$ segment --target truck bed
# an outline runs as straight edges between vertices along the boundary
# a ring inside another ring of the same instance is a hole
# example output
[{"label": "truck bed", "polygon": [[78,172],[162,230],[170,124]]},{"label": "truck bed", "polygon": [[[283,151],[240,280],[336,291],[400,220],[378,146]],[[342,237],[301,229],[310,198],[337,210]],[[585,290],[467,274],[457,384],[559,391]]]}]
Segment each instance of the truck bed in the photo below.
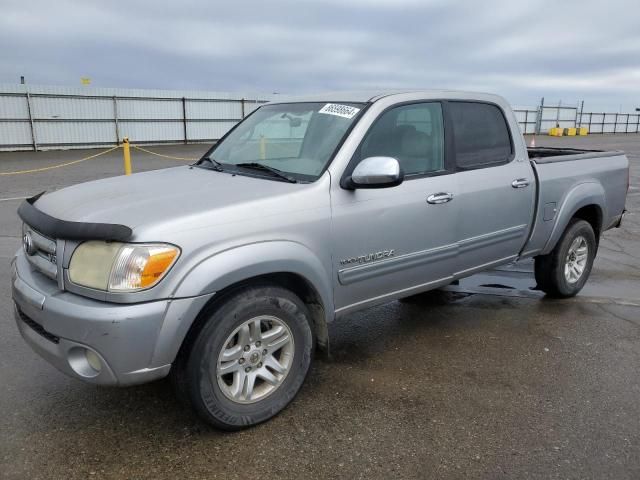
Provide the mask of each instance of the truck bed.
[{"label": "truck bed", "polygon": [[589,150],[584,149],[566,148],[540,147],[527,147],[529,159],[539,164],[562,162],[585,159],[590,159],[604,157],[612,157],[625,154],[623,152],[617,151]]},{"label": "truck bed", "polygon": [[628,161],[623,152],[541,147],[527,149],[537,182],[537,207],[532,232],[522,256],[529,256],[548,253],[555,244],[564,230],[574,212],[583,205],[597,205],[600,227],[599,233],[615,225],[623,212],[628,184]]}]

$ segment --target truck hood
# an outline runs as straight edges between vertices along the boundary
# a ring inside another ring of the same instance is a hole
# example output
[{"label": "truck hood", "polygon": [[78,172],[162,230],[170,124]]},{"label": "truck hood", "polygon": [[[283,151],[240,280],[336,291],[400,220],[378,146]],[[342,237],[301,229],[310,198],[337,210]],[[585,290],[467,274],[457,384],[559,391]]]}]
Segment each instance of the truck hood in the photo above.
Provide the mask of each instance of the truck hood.
[{"label": "truck hood", "polygon": [[299,194],[311,185],[305,184],[294,184],[268,179],[251,177],[185,166],[116,177],[83,183],[43,195],[34,204],[39,210],[58,219],[79,222],[113,223],[125,225],[133,229],[135,235],[144,227],[171,226],[171,229],[182,228],[195,224],[201,226],[229,222],[231,218],[237,220],[247,220],[276,212],[283,213],[294,208],[295,202],[278,199],[282,196]]}]

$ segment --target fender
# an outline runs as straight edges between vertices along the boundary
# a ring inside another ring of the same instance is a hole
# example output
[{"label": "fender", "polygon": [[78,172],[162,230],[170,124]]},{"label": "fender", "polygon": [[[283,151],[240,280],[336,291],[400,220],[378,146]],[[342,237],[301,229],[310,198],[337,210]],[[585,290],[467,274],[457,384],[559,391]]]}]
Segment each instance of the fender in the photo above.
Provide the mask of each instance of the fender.
[{"label": "fender", "polygon": [[293,273],[304,277],[315,289],[321,299],[327,323],[333,320],[334,309],[331,276],[316,254],[300,243],[284,240],[276,240],[249,244],[213,254],[202,261],[190,270],[174,290],[174,298],[201,296],[214,293],[234,284],[257,276],[274,273]]},{"label": "fender", "polygon": [[600,183],[594,182],[585,182],[575,186],[565,195],[558,213],[549,239],[542,250],[540,254],[544,255],[551,252],[559,240],[570,221],[578,210],[583,207],[591,205],[596,205],[600,210],[603,221],[606,217],[606,201],[604,189]]},{"label": "fender", "polygon": [[[314,325],[322,346],[328,350],[328,340],[327,323],[333,320],[334,310],[332,289],[330,285],[330,278],[318,257],[309,249],[303,245],[292,241],[266,241],[236,247],[226,250],[214,252],[189,269],[175,289],[159,334],[151,365],[158,366],[173,362],[187,334],[199,312],[217,292],[236,283],[257,276],[272,273],[293,273],[304,277],[315,289],[322,303],[322,307],[314,310],[316,322],[320,319],[324,320],[323,325]],[[320,316],[320,309],[325,317]]]}]

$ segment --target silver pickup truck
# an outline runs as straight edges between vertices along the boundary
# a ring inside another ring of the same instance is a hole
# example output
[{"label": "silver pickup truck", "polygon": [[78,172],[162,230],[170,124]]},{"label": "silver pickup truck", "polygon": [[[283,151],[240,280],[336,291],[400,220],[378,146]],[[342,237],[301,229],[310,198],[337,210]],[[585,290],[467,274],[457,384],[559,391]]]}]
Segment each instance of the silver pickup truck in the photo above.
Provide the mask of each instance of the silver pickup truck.
[{"label": "silver pickup truck", "polygon": [[567,297],[577,294],[587,281],[602,233],[621,223],[629,180],[628,160],[622,153],[527,147],[507,101],[495,95],[442,91],[384,93],[344,93],[277,101],[261,106],[228,133],[193,165],[89,182],[30,198],[17,211],[23,222],[23,246],[13,260],[12,289],[17,325],[28,345],[60,370],[78,379],[102,385],[132,385],[171,375],[179,393],[205,420],[222,429],[236,429],[265,421],[281,411],[295,396],[306,377],[315,348],[328,349],[328,323],[354,311],[440,287],[471,274],[526,257],[534,257],[537,286],[553,297]]}]

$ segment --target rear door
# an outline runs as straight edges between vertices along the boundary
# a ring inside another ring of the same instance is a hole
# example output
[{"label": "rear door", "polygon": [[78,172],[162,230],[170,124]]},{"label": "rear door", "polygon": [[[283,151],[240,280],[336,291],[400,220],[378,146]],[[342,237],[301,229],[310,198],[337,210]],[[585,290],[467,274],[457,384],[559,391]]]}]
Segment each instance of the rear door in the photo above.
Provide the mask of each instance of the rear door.
[{"label": "rear door", "polygon": [[509,124],[502,109],[497,104],[468,101],[449,101],[447,105],[449,117],[452,125],[458,188],[456,199],[459,209],[460,221],[457,226],[457,233],[459,252],[456,276],[464,276],[476,271],[515,259],[525,243],[535,204],[535,180],[528,158],[521,158],[517,155]]}]

